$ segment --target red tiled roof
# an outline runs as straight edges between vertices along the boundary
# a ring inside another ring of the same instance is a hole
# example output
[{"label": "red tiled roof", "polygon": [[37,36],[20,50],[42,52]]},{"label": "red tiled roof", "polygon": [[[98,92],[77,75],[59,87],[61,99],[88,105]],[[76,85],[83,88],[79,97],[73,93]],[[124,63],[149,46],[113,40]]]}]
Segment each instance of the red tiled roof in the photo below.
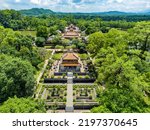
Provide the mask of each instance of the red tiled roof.
[{"label": "red tiled roof", "polygon": [[80,64],[61,64],[61,66],[68,67],[69,66],[73,67],[74,66],[80,66]]},{"label": "red tiled roof", "polygon": [[72,31],[64,33],[64,36],[79,36],[79,34],[77,32]]},{"label": "red tiled roof", "polygon": [[72,53],[66,53],[63,57],[64,60],[78,60],[78,56],[76,54]]}]

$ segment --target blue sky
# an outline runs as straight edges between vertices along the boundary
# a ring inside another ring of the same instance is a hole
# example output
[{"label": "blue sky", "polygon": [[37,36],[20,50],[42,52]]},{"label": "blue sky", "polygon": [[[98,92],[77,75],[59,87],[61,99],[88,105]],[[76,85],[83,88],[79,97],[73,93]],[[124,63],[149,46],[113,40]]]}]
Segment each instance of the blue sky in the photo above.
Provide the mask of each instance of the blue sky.
[{"label": "blue sky", "polygon": [[45,8],[50,9],[54,11],[69,12],[97,12],[112,11],[116,11],[135,12],[141,12],[146,10],[150,11],[150,0],[0,0],[0,9],[20,9],[39,8]]}]

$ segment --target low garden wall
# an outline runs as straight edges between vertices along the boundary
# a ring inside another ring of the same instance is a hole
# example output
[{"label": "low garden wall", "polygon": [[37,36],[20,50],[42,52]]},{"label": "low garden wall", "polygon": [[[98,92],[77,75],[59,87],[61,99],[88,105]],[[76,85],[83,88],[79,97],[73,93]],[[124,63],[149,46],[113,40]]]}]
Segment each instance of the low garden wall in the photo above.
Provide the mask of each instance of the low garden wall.
[{"label": "low garden wall", "polygon": [[[66,74],[67,76],[67,73],[65,72],[54,72],[54,76],[63,76],[61,75]],[[76,75],[76,74],[80,76],[85,76],[89,74],[90,73],[85,73],[75,72],[72,74]]]},{"label": "low garden wall", "polygon": [[81,78],[83,79],[74,78],[73,81],[73,83],[94,83],[96,79],[89,79],[83,78],[85,79]]},{"label": "low garden wall", "polygon": [[83,102],[85,103],[79,102],[78,103],[74,103],[74,109],[93,109],[91,108],[96,107],[100,105],[96,102],[89,102],[87,103]]},{"label": "low garden wall", "polygon": [[51,107],[56,105],[57,109],[65,109],[66,105],[65,101],[64,103],[62,102],[57,102],[57,106],[56,103],[52,102],[46,102],[46,105]]},{"label": "low garden wall", "polygon": [[85,76],[90,74],[88,73],[81,72],[83,73],[79,72],[75,72],[74,75],[76,74],[80,76]]},{"label": "low garden wall", "polygon": [[[67,83],[67,79],[63,78],[64,79],[55,79],[49,78],[45,78],[44,81],[44,83]],[[78,78],[74,78],[73,81],[73,83],[94,83],[95,81],[95,79],[88,79],[84,78],[80,79]]]},{"label": "low garden wall", "polygon": [[54,72],[54,76],[62,76],[64,74],[68,74],[65,72]]},{"label": "low garden wall", "polygon": [[67,79],[57,79],[45,78],[44,81],[44,83],[67,83]]},{"label": "low garden wall", "polygon": [[[74,103],[73,107],[74,105],[74,109],[93,109],[91,108],[96,107],[100,105],[96,102],[89,102],[87,103],[83,102],[85,103],[79,102],[78,103]],[[52,102],[46,102],[46,105],[50,107],[55,106],[56,104],[58,110],[59,109],[65,109],[66,107],[66,103],[64,102],[65,103],[61,102],[57,102],[57,106],[56,103]]]}]

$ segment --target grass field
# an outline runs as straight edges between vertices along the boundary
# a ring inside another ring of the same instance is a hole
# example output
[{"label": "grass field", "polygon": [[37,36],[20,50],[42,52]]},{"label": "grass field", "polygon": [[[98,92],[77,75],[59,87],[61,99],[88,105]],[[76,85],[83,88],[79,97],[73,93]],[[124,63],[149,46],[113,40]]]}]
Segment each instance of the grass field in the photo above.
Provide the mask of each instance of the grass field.
[{"label": "grass field", "polygon": [[55,60],[60,60],[63,55],[63,53],[55,53],[52,58]]},{"label": "grass field", "polygon": [[36,37],[36,31],[17,31],[22,33],[20,34],[26,35],[30,35],[34,37]]},{"label": "grass field", "polygon": [[82,61],[83,60],[87,60],[88,56],[86,53],[80,54],[78,52],[78,54]]}]

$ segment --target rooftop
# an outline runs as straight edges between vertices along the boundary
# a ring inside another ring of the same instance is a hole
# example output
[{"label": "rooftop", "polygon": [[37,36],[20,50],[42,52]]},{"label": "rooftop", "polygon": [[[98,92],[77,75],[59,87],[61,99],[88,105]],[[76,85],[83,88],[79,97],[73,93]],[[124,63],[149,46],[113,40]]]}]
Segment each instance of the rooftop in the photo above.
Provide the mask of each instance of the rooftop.
[{"label": "rooftop", "polygon": [[80,36],[80,32],[79,28],[75,26],[72,24],[69,25],[69,26],[65,28],[65,33],[64,33],[61,35],[65,38],[70,38],[68,39],[73,38],[79,38]]},{"label": "rooftop", "polygon": [[69,67],[80,66],[80,64],[79,64],[60,64],[65,67],[71,66]]},{"label": "rooftop", "polygon": [[78,58],[77,54],[73,53],[66,53],[65,55],[64,53],[63,59],[66,60],[78,60]]},{"label": "rooftop", "polygon": [[76,32],[72,31],[67,31],[69,32],[64,33],[64,36],[78,36],[80,35]]}]

